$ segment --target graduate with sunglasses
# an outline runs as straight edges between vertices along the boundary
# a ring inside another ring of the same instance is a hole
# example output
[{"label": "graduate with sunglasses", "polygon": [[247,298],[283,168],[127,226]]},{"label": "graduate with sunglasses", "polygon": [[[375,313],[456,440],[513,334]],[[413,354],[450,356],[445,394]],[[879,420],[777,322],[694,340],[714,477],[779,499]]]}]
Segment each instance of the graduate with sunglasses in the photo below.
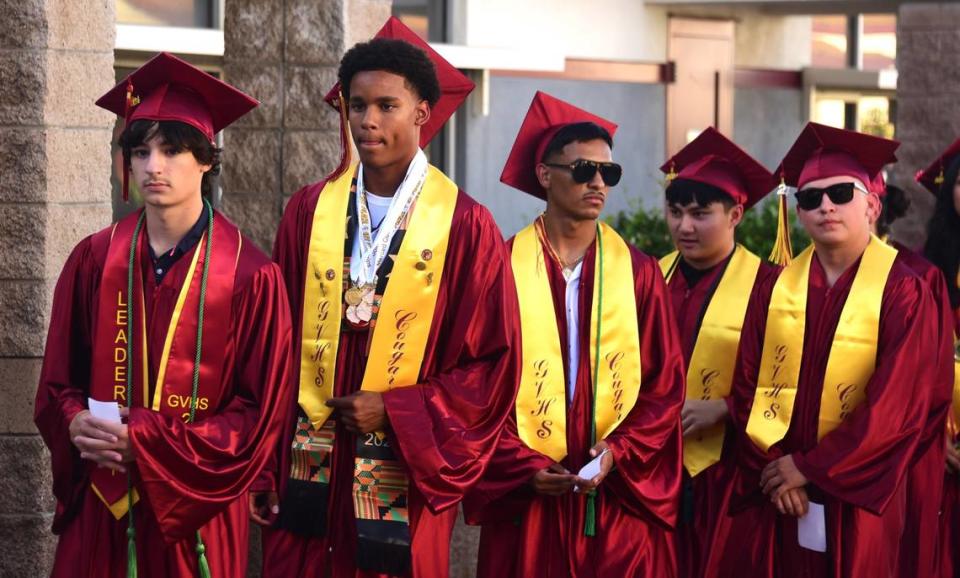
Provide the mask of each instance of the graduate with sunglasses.
[{"label": "graduate with sunglasses", "polygon": [[893,162],[897,142],[810,122],[784,158],[778,171],[787,185],[796,186],[797,216],[814,242],[752,297],[742,333],[733,387],[731,417],[739,435],[739,452],[731,510],[731,529],[718,564],[718,575],[772,578],[848,578],[897,576],[901,536],[907,519],[908,477],[930,413],[938,366],[921,352],[938,352],[940,336],[937,305],[928,286],[891,247],[870,233],[871,223],[880,212],[880,199],[870,186],[885,163]]},{"label": "graduate with sunglasses", "polygon": [[[119,140],[124,160],[123,195],[126,200],[128,179],[136,186],[145,205],[113,225],[80,241],[68,259],[56,287],[42,372],[36,399],[35,422],[51,453],[56,510],[52,530],[60,536],[51,575],[55,578],[241,578],[246,575],[249,519],[246,492],[274,453],[283,430],[283,417],[293,397],[290,375],[292,329],[286,293],[279,268],[209,203],[211,174],[219,170],[219,153],[213,135],[259,104],[255,100],[171,55],[164,52],[140,67],[96,103],[127,119]],[[119,402],[123,424],[91,413],[87,401]]]},{"label": "graduate with sunglasses", "polygon": [[[683,360],[665,286],[655,260],[630,246],[599,218],[608,194],[621,178],[621,167],[612,162],[614,124],[539,91],[526,115],[500,181],[546,201],[546,211],[508,242],[520,309],[523,363],[517,403],[485,476],[464,502],[468,522],[483,524],[477,574],[482,577],[600,577],[609,576],[668,577],[676,575],[674,535],[680,481],[681,443],[679,414],[683,399]],[[595,459],[597,470],[580,475],[583,467]]]},{"label": "graduate with sunglasses", "polygon": [[660,167],[668,182],[665,194],[666,223],[677,250],[660,260],[678,324],[687,371],[686,398],[681,416],[684,438],[684,488],[678,534],[680,576],[697,577],[713,575],[712,543],[723,541],[728,528],[729,477],[734,464],[735,433],[728,426],[728,403],[740,333],[749,300],[756,286],[778,270],[735,242],[735,231],[745,212],[775,188],[776,181],[768,170],[711,126]]},{"label": "graduate with sunglasses", "polygon": [[960,351],[956,344],[960,330],[960,225],[960,139],[958,139],[927,167],[916,175],[917,182],[936,197],[934,212],[927,226],[927,239],[923,254],[943,276],[944,305],[948,324],[947,330],[952,333],[954,344],[950,376],[952,402],[949,407],[945,439],[946,472],[944,476],[942,497],[939,507],[939,530],[936,565],[939,577],[952,578],[960,575],[960,550],[957,546],[957,538],[960,534],[960,417]]}]

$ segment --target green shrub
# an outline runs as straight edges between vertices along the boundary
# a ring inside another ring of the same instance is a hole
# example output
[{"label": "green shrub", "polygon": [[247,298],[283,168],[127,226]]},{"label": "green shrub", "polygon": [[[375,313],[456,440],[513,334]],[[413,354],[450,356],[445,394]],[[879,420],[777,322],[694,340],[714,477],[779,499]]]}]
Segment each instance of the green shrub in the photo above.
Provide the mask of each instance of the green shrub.
[{"label": "green shrub", "polygon": [[[607,222],[623,237],[643,252],[659,258],[674,250],[662,209],[646,209],[635,201],[631,210],[619,212],[606,218]],[[736,232],[737,241],[762,258],[767,259],[775,242],[777,225],[777,203],[771,198],[747,211]],[[809,238],[797,221],[791,209],[790,222],[793,251],[795,256],[809,244]]]}]

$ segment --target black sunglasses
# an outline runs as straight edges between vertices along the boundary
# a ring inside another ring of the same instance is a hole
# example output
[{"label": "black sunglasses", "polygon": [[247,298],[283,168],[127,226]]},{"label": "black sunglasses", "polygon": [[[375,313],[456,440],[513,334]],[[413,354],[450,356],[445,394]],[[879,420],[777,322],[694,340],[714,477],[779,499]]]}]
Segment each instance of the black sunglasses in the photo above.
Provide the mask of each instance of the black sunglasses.
[{"label": "black sunglasses", "polygon": [[548,167],[565,169],[569,170],[574,181],[580,184],[590,182],[599,170],[604,183],[608,186],[614,186],[618,184],[622,176],[622,167],[618,164],[611,162],[601,162],[581,159],[568,164],[542,163]]},{"label": "black sunglasses", "polygon": [[866,194],[869,192],[852,182],[845,182],[822,188],[809,188],[797,191],[795,194],[798,208],[807,211],[815,210],[820,207],[824,194],[828,197],[833,204],[838,205],[849,203],[853,198],[855,190],[859,190]]}]

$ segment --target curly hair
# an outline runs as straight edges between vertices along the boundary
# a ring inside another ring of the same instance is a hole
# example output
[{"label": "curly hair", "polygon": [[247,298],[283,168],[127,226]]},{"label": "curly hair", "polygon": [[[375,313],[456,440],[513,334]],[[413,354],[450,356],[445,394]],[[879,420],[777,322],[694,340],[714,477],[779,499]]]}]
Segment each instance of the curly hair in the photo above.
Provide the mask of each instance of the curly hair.
[{"label": "curly hair", "polygon": [[434,64],[423,50],[407,42],[395,39],[376,38],[368,42],[358,43],[346,52],[341,61],[338,71],[338,76],[345,101],[349,100],[351,79],[358,73],[366,71],[384,71],[396,74],[406,79],[407,85],[432,107],[439,99],[441,92]]},{"label": "curly hair", "polygon": [[172,147],[178,152],[189,150],[201,165],[210,165],[211,169],[203,175],[201,183],[201,194],[208,199],[212,198],[215,177],[221,172],[221,149],[212,144],[203,133],[193,126],[177,121],[136,120],[126,127],[117,140],[122,150],[125,163],[129,166],[132,149],[141,145],[159,135],[163,142]]},{"label": "curly hair", "polygon": [[924,249],[924,256],[941,270],[946,278],[952,308],[960,307],[960,292],[955,281],[960,267],[960,216],[955,208],[953,192],[960,172],[960,155],[949,166],[937,195],[934,213],[928,224],[927,239]]},{"label": "curly hair", "polygon": [[886,184],[885,196],[881,199],[882,203],[882,208],[881,213],[876,223],[877,234],[882,237],[888,234],[893,223],[907,214],[910,206],[910,200],[905,191],[899,187],[894,185]]}]

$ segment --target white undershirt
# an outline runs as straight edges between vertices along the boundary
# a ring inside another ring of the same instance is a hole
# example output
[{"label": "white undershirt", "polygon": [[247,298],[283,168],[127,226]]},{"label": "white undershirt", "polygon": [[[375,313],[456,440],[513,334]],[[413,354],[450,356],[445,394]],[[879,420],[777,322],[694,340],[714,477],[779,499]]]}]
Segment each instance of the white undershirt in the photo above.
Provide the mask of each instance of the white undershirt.
[{"label": "white undershirt", "polygon": [[[371,222],[371,227],[376,227],[383,224],[383,221],[393,201],[393,197],[383,197],[368,193],[366,196]],[[359,275],[359,271],[361,263],[359,235],[355,233],[352,247],[350,267],[350,276],[355,282]],[[376,229],[372,232],[376,235]]]},{"label": "white undershirt", "polygon": [[568,403],[572,403],[575,391],[579,360],[579,290],[582,265],[582,261],[575,266],[570,276],[566,280],[566,289],[565,293],[568,342],[568,371],[567,375]]}]

